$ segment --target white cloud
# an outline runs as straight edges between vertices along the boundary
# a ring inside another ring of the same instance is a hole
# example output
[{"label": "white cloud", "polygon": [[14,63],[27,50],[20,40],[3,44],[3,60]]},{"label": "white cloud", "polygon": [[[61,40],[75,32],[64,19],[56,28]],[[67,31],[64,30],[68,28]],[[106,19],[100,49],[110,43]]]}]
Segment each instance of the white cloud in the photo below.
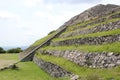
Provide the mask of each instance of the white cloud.
[{"label": "white cloud", "polygon": [[32,7],[36,5],[33,1],[34,0],[24,0],[23,5],[28,7]]},{"label": "white cloud", "polygon": [[[74,11],[74,12],[69,11],[65,11],[64,13],[64,11],[60,13],[56,13],[47,11],[38,11],[34,13],[35,14],[33,15],[41,20],[41,23],[40,22],[41,25],[45,26],[45,27],[41,29],[46,30],[46,33],[49,33],[50,31],[58,28],[62,25],[72,17],[76,15],[78,13]],[[46,26],[47,30],[45,29]],[[41,24],[42,23],[43,23],[45,24]],[[46,25],[46,23],[47,23],[47,24]]]},{"label": "white cloud", "polygon": [[21,19],[20,15],[10,12],[6,11],[0,11],[0,24],[1,28],[6,27],[10,27],[12,31],[12,28],[17,29],[19,27],[17,25],[21,24]]},{"label": "white cloud", "polygon": [[33,7],[37,5],[39,2],[39,4],[43,4],[43,0],[23,0],[22,3],[24,6],[29,7]]},{"label": "white cloud", "polygon": [[[57,26],[57,28],[71,18],[76,15],[80,13],[86,9],[82,8],[84,7],[88,8],[93,5],[83,4],[80,5],[76,4],[77,5],[73,4],[74,5],[66,4],[54,4],[52,5],[48,4],[50,5],[46,4],[48,5],[43,7],[46,9],[38,11],[37,11],[33,13],[34,16],[40,18],[42,20],[48,21],[48,23],[46,24],[53,23],[55,24],[51,25],[52,26]],[[73,6],[75,7],[70,7]]]},{"label": "white cloud", "polygon": [[12,19],[16,19],[20,18],[18,15],[7,11],[0,11],[0,18]]},{"label": "white cloud", "polygon": [[53,18],[53,15],[50,13],[42,11],[36,11],[33,15],[37,17],[44,18],[50,18],[48,19]]},{"label": "white cloud", "polygon": [[102,0],[101,3],[106,4],[113,4],[120,5],[120,0]]},{"label": "white cloud", "polygon": [[40,3],[43,3],[45,1],[43,0],[33,0]]},{"label": "white cloud", "polygon": [[87,3],[91,4],[89,3],[95,3],[100,1],[102,0],[43,0],[47,3],[56,4],[56,3],[60,3],[61,5],[61,3],[70,4],[76,4]]}]

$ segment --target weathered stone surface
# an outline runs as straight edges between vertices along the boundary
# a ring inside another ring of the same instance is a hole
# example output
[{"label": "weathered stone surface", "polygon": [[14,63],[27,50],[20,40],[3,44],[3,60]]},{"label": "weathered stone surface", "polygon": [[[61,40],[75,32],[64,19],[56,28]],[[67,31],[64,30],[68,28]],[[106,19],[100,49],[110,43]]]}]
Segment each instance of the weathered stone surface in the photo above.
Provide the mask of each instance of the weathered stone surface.
[{"label": "weathered stone surface", "polygon": [[57,50],[46,50],[44,51],[40,50],[43,52],[49,55],[53,55],[59,57],[63,57],[81,66],[86,66],[92,68],[109,68],[114,67],[120,65],[120,54],[115,53],[111,52],[92,52],[94,53],[83,52],[75,50],[67,50],[63,51]]},{"label": "weathered stone surface", "polygon": [[72,75],[72,73],[65,70],[59,66],[50,62],[47,62],[43,60],[38,58],[35,56],[34,55],[33,61],[41,68],[51,75],[51,76],[56,77],[64,77]]},{"label": "weathered stone surface", "polygon": [[[96,33],[97,32],[107,31],[111,30],[118,29],[120,28],[120,21],[115,21],[117,22],[112,22],[105,24],[99,24],[99,25],[92,28],[87,28],[89,29],[82,30],[78,28],[74,28],[77,29],[73,32],[68,33],[68,34],[61,35],[58,37],[63,38],[70,37],[84,34]],[[83,27],[90,26],[90,24],[86,24],[88,25],[82,26]],[[100,21],[99,21],[95,23],[91,23],[94,24],[100,23]],[[120,15],[119,16],[120,18]],[[104,20],[103,19],[103,21],[104,21]],[[81,27],[80,26],[80,28],[81,28]]]},{"label": "weathered stone surface", "polygon": [[111,35],[103,36],[93,37],[89,37],[83,38],[73,39],[61,41],[51,42],[50,45],[53,46],[60,46],[73,45],[78,45],[85,44],[94,45],[101,44],[112,43],[113,42],[120,41],[120,34],[116,34],[118,35]]},{"label": "weathered stone surface", "polygon": [[[97,5],[83,12],[78,15],[75,16],[65,23],[65,25],[69,26],[75,24],[79,22],[88,21],[86,20],[94,19],[96,17],[100,17],[109,13],[111,13],[115,11],[118,11],[119,9],[119,6],[118,5],[114,5],[110,4],[106,5],[98,4],[100,5]],[[118,9],[116,9],[117,7]]]},{"label": "weathered stone surface", "polygon": [[120,64],[120,60],[117,60],[117,62],[116,62],[119,66]]},{"label": "weathered stone surface", "polygon": [[21,59],[31,51],[37,46],[31,46],[19,54],[19,59]]}]

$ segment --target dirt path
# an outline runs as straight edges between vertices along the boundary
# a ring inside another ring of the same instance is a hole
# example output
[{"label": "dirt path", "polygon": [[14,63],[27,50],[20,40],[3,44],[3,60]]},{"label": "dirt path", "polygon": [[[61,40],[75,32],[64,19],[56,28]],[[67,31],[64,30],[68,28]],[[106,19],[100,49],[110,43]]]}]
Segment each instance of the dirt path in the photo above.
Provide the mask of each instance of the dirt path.
[{"label": "dirt path", "polygon": [[16,62],[15,60],[0,60],[0,68],[7,66]]}]

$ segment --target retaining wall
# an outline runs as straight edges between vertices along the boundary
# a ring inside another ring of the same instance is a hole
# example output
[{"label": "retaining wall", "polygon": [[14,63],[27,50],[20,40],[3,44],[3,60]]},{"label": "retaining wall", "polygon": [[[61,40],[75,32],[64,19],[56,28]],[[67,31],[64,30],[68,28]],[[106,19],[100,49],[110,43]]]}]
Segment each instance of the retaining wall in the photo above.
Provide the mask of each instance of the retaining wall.
[{"label": "retaining wall", "polygon": [[53,55],[59,57],[63,57],[81,66],[86,66],[92,68],[109,68],[114,67],[120,65],[120,53],[106,52],[94,52],[90,53],[88,52],[83,52],[75,50],[64,50],[66,51],[58,50],[43,50],[45,51],[40,50],[41,52],[42,53],[50,55]]},{"label": "retaining wall", "polygon": [[50,62],[47,62],[41,59],[36,57],[37,56],[34,56],[33,61],[41,68],[51,75],[51,76],[56,77],[63,77],[70,76],[72,73],[69,72],[57,65]]}]

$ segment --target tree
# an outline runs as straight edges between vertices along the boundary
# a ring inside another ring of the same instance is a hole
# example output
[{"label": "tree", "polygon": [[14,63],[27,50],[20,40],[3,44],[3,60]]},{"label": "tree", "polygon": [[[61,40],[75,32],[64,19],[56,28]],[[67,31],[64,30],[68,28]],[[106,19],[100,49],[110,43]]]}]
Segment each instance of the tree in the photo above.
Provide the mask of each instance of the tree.
[{"label": "tree", "polygon": [[6,53],[6,52],[1,46],[0,49],[0,53]]},{"label": "tree", "polygon": [[23,51],[21,48],[14,48],[7,50],[7,53],[19,53]]}]

